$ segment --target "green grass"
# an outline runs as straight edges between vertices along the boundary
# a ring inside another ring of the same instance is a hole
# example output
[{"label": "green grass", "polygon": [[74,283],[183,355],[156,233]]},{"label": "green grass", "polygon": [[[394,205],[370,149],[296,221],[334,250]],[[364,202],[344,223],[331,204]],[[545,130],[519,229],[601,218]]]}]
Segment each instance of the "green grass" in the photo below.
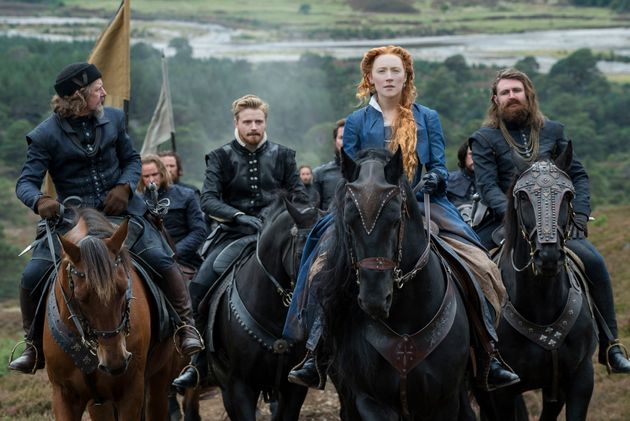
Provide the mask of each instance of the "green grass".
[{"label": "green grass", "polygon": [[[444,34],[521,32],[531,30],[623,26],[628,17],[620,17],[608,9],[600,8],[581,8],[541,4],[532,4],[528,2],[504,3],[496,7],[478,6],[445,6],[429,0],[419,0],[414,3],[418,13],[397,14],[369,13],[352,10],[344,0],[270,0],[263,2],[256,0],[244,0],[236,2],[231,0],[194,0],[176,2],[163,0],[132,0],[132,17],[179,19],[219,23],[247,30],[265,32],[266,38],[273,37],[329,38],[427,35]],[[100,16],[112,16],[119,3],[111,0],[65,0],[66,10],[60,8],[54,9],[53,13],[66,14],[70,8],[97,11]],[[301,4],[310,4],[309,14],[299,13]]]}]

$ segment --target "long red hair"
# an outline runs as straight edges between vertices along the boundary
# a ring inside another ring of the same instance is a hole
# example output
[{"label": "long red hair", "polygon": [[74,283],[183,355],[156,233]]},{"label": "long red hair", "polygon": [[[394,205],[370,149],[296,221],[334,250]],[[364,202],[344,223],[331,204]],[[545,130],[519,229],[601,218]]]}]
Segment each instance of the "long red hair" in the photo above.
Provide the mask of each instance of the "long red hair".
[{"label": "long red hair", "polygon": [[389,45],[368,50],[361,61],[360,68],[363,76],[357,87],[357,98],[366,102],[376,93],[374,86],[370,81],[373,65],[377,57],[386,54],[397,55],[402,61],[406,76],[405,82],[402,90],[397,119],[392,123],[392,140],[389,146],[390,152],[395,152],[397,148],[401,148],[405,172],[409,180],[413,180],[418,164],[418,158],[416,152],[417,136],[416,123],[412,111],[412,107],[417,95],[414,79],[413,59],[410,53],[402,47]]}]

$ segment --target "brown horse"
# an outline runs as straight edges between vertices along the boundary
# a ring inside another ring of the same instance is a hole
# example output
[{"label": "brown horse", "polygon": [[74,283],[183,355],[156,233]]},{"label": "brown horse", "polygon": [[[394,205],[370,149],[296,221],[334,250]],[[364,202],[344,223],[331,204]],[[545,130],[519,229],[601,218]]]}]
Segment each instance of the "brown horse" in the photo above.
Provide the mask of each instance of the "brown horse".
[{"label": "brown horse", "polygon": [[61,262],[49,293],[43,341],[47,372],[53,389],[53,413],[57,420],[80,421],[87,406],[92,420],[140,420],[144,417],[149,420],[165,420],[167,416],[166,406],[171,364],[174,350],[172,341],[157,342],[152,336],[151,304],[148,298],[148,289],[133,267],[124,243],[128,232],[128,219],[115,229],[104,216],[92,209],[78,210],[78,221],[75,227],[64,236],[59,236],[62,248]]}]

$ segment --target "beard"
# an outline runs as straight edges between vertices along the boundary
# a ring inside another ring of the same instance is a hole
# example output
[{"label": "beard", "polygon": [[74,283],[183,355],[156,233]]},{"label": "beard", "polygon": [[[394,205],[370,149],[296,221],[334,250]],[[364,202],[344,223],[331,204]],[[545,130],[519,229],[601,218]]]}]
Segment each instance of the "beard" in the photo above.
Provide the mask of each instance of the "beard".
[{"label": "beard", "polygon": [[507,123],[518,125],[522,125],[527,122],[530,116],[530,111],[528,106],[522,103],[518,99],[513,99],[505,104],[499,107],[499,115],[501,119]]}]

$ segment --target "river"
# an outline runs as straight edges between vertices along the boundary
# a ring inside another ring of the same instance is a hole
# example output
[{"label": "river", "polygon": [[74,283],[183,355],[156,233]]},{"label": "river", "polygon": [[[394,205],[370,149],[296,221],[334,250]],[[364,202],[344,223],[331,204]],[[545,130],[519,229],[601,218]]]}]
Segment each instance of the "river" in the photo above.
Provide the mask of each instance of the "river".
[{"label": "river", "polygon": [[[441,61],[455,54],[463,54],[468,64],[479,64],[509,66],[527,55],[535,56],[542,72],[546,71],[559,59],[580,48],[589,48],[595,52],[612,52],[617,55],[630,57],[630,28],[610,28],[538,31],[510,34],[479,34],[397,38],[372,40],[288,41],[275,42],[247,41],[242,31],[228,28],[221,25],[159,20],[132,20],[132,42],[144,42],[165,51],[168,56],[175,53],[168,45],[173,38],[186,38],[192,48],[194,57],[239,59],[253,62],[270,61],[296,61],[304,53],[328,55],[338,58],[360,58],[367,48],[388,44],[401,45],[409,49],[415,58],[431,61]],[[33,17],[16,17],[0,16],[0,35],[26,37],[55,41],[94,40],[107,24],[107,20],[95,18]],[[599,62],[598,67],[606,74],[630,74],[630,63],[616,62]],[[256,33],[256,40],[264,39],[264,33]]]}]

